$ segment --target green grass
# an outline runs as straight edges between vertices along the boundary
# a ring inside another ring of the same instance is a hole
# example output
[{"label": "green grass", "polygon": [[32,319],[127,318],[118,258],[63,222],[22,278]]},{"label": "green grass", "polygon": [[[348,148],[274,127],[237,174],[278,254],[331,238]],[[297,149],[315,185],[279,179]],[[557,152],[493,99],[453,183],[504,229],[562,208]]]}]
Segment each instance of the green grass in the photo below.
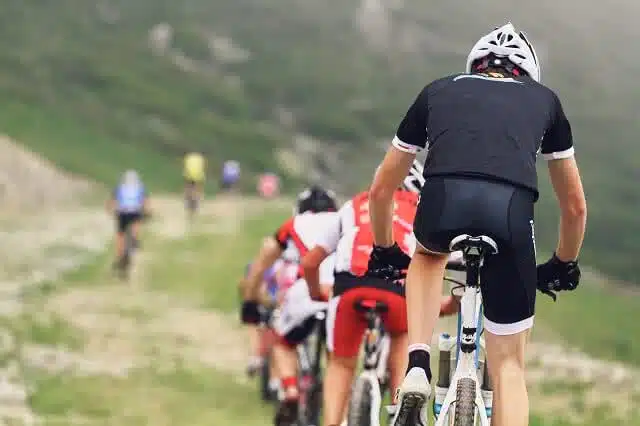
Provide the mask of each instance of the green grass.
[{"label": "green grass", "polygon": [[582,284],[575,292],[560,294],[556,303],[539,293],[536,309],[536,320],[559,335],[565,341],[598,358],[609,359],[640,366],[640,344],[635,337],[640,335],[640,325],[634,319],[640,309],[640,300],[636,297],[627,297],[608,288],[597,287],[587,282]]},{"label": "green grass", "polygon": [[242,223],[242,238],[196,234],[192,237],[163,247],[155,254],[159,259],[149,269],[151,287],[157,290],[190,296],[198,300],[203,308],[221,310],[227,312],[235,312],[239,302],[238,284],[248,262],[256,256],[263,237],[273,234],[277,228],[288,216],[289,210],[267,208],[256,217],[251,217]]},{"label": "green grass", "polygon": [[73,417],[90,419],[91,424],[121,426],[240,424],[250,426],[262,426],[271,415],[270,409],[255,401],[247,402],[247,394],[253,390],[247,385],[236,384],[228,375],[208,369],[184,366],[169,373],[162,373],[152,368],[135,371],[124,379],[104,377],[76,377],[63,375],[41,376],[35,381],[35,392],[29,400],[33,408],[49,420],[44,424],[73,425]]}]

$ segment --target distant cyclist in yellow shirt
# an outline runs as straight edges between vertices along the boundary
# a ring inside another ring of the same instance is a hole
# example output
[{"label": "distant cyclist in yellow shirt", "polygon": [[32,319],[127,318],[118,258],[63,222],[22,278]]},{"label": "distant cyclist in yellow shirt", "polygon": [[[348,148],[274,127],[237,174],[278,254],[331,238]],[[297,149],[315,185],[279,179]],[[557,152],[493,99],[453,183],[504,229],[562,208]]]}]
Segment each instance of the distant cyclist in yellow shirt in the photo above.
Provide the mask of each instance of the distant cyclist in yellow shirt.
[{"label": "distant cyclist in yellow shirt", "polygon": [[188,152],[184,158],[184,169],[183,173],[185,181],[184,193],[187,211],[188,209],[191,214],[196,210],[199,202],[203,196],[204,183],[206,176],[206,161],[203,155],[198,152]]}]

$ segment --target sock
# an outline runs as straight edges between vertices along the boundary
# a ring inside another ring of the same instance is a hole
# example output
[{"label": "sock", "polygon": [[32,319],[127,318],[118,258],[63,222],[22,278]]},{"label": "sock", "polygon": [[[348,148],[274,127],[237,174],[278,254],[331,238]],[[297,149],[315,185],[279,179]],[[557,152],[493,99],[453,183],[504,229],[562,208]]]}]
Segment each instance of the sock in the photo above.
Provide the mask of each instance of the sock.
[{"label": "sock", "polygon": [[[281,380],[281,385],[285,396],[285,400],[297,399],[298,388],[298,381],[297,377],[293,376],[294,377],[286,377]],[[295,398],[291,397],[295,394]]]},{"label": "sock", "polygon": [[409,355],[409,361],[407,369],[407,374],[411,368],[417,367],[421,368],[425,371],[428,381],[431,382],[432,374],[430,368],[430,346],[425,344],[413,344],[408,347]]}]

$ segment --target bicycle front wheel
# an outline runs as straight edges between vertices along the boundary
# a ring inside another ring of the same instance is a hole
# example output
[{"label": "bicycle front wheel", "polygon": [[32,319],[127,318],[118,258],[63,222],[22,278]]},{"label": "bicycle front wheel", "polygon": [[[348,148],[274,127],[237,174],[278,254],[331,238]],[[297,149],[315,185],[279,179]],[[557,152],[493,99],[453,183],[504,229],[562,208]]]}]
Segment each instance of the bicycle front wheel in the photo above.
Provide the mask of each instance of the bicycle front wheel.
[{"label": "bicycle front wheel", "polygon": [[371,422],[372,392],[372,387],[371,382],[363,377],[359,377],[354,384],[349,404],[347,416],[347,426],[370,426]]},{"label": "bicycle front wheel", "polygon": [[455,407],[454,426],[474,426],[475,422],[475,410],[476,384],[472,379],[464,378],[458,381],[456,393],[457,395],[457,401]]}]

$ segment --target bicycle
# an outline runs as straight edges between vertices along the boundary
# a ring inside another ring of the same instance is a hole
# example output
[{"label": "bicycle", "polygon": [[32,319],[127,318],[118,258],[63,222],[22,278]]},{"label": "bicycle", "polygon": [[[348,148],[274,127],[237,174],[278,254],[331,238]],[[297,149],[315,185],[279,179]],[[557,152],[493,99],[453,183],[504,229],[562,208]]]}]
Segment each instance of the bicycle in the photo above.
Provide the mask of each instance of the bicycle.
[{"label": "bicycle", "polygon": [[129,277],[132,261],[133,255],[135,250],[137,246],[137,242],[132,233],[131,227],[128,227],[125,233],[124,238],[124,250],[122,256],[118,260],[116,265],[119,275],[121,279],[128,279]]},{"label": "bicycle", "polygon": [[364,353],[363,370],[354,383],[347,413],[347,426],[367,426],[380,424],[380,410],[385,392],[388,388],[389,375],[387,368],[387,363],[390,347],[390,337],[384,330],[381,315],[388,311],[388,306],[383,302],[365,299],[355,300],[354,309],[362,314],[367,322],[367,328],[363,339]]},{"label": "bicycle", "polygon": [[262,361],[260,365],[259,378],[259,388],[261,399],[265,402],[273,402],[277,400],[278,389],[272,388],[272,369],[273,365],[272,358],[272,347],[275,340],[275,333],[272,327],[272,316],[275,308],[266,308],[262,315],[259,331],[260,345],[260,349]]},{"label": "bicycle", "polygon": [[[487,370],[486,361],[482,367],[479,357],[481,351],[485,351],[484,342],[481,338],[482,330],[482,300],[480,290],[480,273],[485,257],[498,252],[498,246],[494,240],[485,235],[475,236],[464,234],[453,239],[450,244],[450,251],[462,251],[462,264],[466,273],[466,282],[462,283],[451,279],[446,280],[459,284],[457,288],[464,288],[458,320],[458,332],[455,338],[456,356],[456,366],[451,375],[451,351],[453,347],[452,339],[446,334],[440,335],[440,366],[434,404],[435,426],[450,425],[453,419],[453,426],[476,426],[478,419],[481,426],[489,426],[491,414],[484,400],[492,401],[492,392]],[[483,370],[481,380],[478,370]],[[451,413],[452,405],[456,407]]]},{"label": "bicycle", "polygon": [[185,206],[187,214],[187,219],[191,222],[195,216],[196,213],[199,206],[199,198],[190,191],[188,195],[185,196]]},{"label": "bicycle", "polygon": [[[139,242],[137,238],[134,237],[132,230],[132,226],[128,226],[125,232],[124,239],[124,250],[122,255],[116,264],[120,278],[125,280],[129,278],[135,252],[139,246]],[[141,219],[143,221],[149,219],[151,213],[143,213]]]},{"label": "bicycle", "polygon": [[325,325],[326,311],[320,311],[315,314],[316,321],[313,332],[305,342],[298,345],[296,348],[298,356],[299,370],[299,387],[300,393],[298,418],[299,426],[318,426],[320,423],[320,417],[322,406],[322,377],[321,364],[324,344],[326,343],[326,332]]}]

